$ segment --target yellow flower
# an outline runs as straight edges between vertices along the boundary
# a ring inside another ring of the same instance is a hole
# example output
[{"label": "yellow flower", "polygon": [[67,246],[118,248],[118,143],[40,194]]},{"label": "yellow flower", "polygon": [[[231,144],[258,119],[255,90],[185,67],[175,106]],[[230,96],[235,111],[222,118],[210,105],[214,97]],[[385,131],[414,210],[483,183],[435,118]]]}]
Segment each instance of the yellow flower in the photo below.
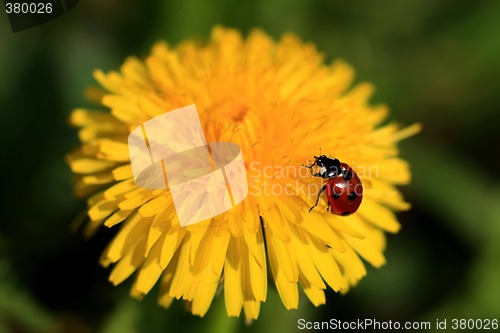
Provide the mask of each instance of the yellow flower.
[{"label": "yellow flower", "polygon": [[[353,76],[352,68],[339,60],[327,66],[314,46],[288,33],[277,43],[261,31],[253,31],[245,40],[237,31],[216,27],[207,44],[187,40],[174,48],[161,42],[153,47],[151,55],[143,61],[133,57],[127,59],[118,73],[95,71],[94,76],[104,89],[93,89],[91,95],[99,100],[105,110],[75,109],[70,122],[80,128],[79,135],[82,145],[68,156],[68,162],[77,179],[75,187],[77,195],[88,197],[88,221],[84,231],[89,236],[102,225],[110,227],[120,224],[118,233],[102,255],[101,263],[106,266],[114,264],[109,280],[117,285],[136,272],[132,295],[141,298],[159,281],[161,285],[159,303],[167,308],[174,298],[186,300],[193,314],[203,316],[209,308],[219,285],[223,285],[228,316],[239,316],[243,308],[247,319],[258,318],[260,303],[266,301],[269,265],[273,280],[286,309],[298,308],[299,286],[315,306],[325,303],[324,290],[329,287],[336,291],[345,292],[366,274],[363,259],[377,268],[384,263],[385,232],[395,233],[401,228],[393,212],[410,208],[395,186],[410,183],[409,165],[398,157],[396,142],[419,131],[419,124],[401,130],[394,124],[379,126],[389,113],[385,106],[369,106],[372,85],[364,83],[349,89]],[[215,218],[185,227],[180,227],[169,191],[144,189],[135,184],[129,158],[127,138],[131,131],[153,117],[192,103],[196,104],[207,141],[233,142],[241,147],[249,181],[249,195],[241,204]],[[326,155],[348,163],[360,177],[364,186],[364,198],[359,210],[351,216],[341,217],[328,213],[324,198],[315,210],[308,212],[324,180],[309,176],[309,169],[300,167],[320,151]]]}]

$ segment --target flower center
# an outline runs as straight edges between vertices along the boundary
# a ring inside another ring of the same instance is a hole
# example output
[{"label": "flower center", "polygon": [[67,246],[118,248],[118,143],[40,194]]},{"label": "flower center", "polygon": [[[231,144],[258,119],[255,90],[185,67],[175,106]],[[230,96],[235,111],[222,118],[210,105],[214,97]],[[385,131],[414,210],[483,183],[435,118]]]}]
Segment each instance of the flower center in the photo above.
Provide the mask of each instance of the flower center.
[{"label": "flower center", "polygon": [[237,122],[241,122],[244,118],[247,113],[248,113],[249,107],[246,105],[239,105],[241,106],[236,106],[234,107],[233,112],[230,116],[233,121]]}]

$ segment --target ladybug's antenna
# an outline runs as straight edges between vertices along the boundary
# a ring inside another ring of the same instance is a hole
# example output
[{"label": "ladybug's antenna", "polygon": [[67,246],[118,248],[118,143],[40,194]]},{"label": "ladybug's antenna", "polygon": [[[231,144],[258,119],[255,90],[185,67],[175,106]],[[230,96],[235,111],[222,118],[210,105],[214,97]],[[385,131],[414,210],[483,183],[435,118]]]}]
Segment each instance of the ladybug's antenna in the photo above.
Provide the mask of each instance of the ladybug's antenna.
[{"label": "ladybug's antenna", "polygon": [[322,151],[321,147],[319,147],[320,155],[321,157],[322,155]]}]

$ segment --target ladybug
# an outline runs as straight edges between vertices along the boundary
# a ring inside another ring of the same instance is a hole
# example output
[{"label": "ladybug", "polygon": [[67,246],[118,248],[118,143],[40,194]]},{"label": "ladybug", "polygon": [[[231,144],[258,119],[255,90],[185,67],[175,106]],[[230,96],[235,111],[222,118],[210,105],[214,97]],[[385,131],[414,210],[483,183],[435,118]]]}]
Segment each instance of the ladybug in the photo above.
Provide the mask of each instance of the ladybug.
[{"label": "ladybug", "polygon": [[[348,164],[342,163],[337,158],[330,158],[324,155],[314,156],[314,163],[310,165],[302,165],[310,169],[312,176],[327,179],[329,180],[320,190],[317,197],[316,202],[309,210],[309,212],[318,205],[319,199],[322,193],[326,191],[326,195],[328,200],[328,205],[331,206],[331,212],[336,215],[347,216],[352,214],[357,211],[361,203],[363,194],[363,187],[361,181],[358,176]],[[314,174],[313,170],[314,165],[319,168],[319,172]]]}]

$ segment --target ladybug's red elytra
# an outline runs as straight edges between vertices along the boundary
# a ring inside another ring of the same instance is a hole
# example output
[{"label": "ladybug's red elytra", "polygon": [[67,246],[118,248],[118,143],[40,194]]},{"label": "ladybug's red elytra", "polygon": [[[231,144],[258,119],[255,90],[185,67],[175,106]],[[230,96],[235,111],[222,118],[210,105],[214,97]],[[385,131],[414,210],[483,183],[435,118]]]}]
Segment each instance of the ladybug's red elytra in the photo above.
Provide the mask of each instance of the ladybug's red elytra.
[{"label": "ladybug's red elytra", "polygon": [[[352,214],[357,211],[361,203],[363,194],[363,187],[361,181],[358,176],[350,166],[345,163],[341,163],[337,158],[330,158],[325,155],[319,156],[314,156],[314,162],[310,165],[302,165],[310,169],[312,176],[327,179],[329,180],[320,190],[317,197],[315,205],[310,208],[309,212],[318,205],[319,199],[322,193],[326,191],[329,206],[331,206],[331,212],[336,215],[347,216]],[[319,172],[313,173],[313,166],[319,167]]]}]

